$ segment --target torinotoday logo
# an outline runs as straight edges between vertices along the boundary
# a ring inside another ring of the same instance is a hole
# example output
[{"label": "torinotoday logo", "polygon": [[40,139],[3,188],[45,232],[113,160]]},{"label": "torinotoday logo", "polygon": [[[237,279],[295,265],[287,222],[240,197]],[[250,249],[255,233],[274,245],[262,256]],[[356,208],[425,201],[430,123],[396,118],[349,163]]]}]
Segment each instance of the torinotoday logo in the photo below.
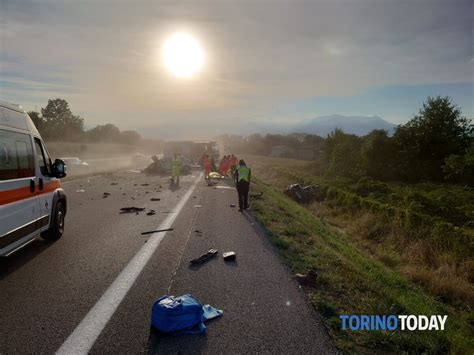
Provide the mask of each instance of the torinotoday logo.
[{"label": "torinotoday logo", "polygon": [[433,315],[429,316],[425,315],[339,315],[341,322],[341,329],[344,330],[356,331],[363,330],[373,331],[380,330],[388,330],[393,331],[398,329],[404,331],[404,330],[413,331],[419,330],[424,331],[426,330],[445,331],[445,324],[448,317],[447,315]]}]

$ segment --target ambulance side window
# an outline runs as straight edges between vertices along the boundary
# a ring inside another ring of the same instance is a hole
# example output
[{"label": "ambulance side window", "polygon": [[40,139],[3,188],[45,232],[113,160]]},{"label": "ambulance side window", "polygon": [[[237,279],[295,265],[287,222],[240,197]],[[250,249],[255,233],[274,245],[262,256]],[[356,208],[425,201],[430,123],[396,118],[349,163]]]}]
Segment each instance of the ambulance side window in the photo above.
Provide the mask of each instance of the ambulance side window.
[{"label": "ambulance side window", "polygon": [[41,141],[37,138],[35,138],[35,144],[36,156],[40,169],[42,175],[45,176],[50,176],[51,174],[51,166],[49,157],[45,154],[45,150],[43,148]]},{"label": "ambulance side window", "polygon": [[0,130],[0,181],[5,180],[22,178],[34,176],[33,152],[32,147],[31,140],[29,135],[5,130]]}]

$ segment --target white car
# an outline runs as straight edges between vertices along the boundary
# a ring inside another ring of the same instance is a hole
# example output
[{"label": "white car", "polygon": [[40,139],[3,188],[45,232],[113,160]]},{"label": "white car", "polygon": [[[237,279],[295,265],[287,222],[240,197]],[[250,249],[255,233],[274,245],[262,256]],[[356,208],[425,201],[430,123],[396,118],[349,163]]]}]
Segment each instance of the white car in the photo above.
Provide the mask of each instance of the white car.
[{"label": "white car", "polygon": [[67,172],[70,174],[86,174],[90,171],[88,163],[80,160],[79,158],[75,157],[64,157],[59,159],[63,160],[66,165]]},{"label": "white car", "polygon": [[19,106],[10,104],[0,101],[0,256],[8,256],[33,241],[37,235],[41,235],[44,239],[53,240],[60,238],[64,230],[64,224],[67,207],[67,200],[59,179],[66,176],[64,161],[57,159],[53,164],[42,139],[32,120]]}]

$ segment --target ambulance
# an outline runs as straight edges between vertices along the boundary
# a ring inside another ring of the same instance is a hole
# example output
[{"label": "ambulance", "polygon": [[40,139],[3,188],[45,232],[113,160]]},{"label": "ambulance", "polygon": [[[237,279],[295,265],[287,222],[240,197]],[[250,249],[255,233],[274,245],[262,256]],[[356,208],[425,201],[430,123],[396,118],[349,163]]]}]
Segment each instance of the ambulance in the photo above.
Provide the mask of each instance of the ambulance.
[{"label": "ambulance", "polygon": [[64,224],[67,207],[67,201],[65,193],[60,184],[60,178],[66,177],[65,164],[59,158],[53,163],[42,139],[32,120],[20,106],[7,103],[0,101],[0,257],[8,256],[32,242],[38,236],[48,240],[55,240],[60,238],[64,231]]}]

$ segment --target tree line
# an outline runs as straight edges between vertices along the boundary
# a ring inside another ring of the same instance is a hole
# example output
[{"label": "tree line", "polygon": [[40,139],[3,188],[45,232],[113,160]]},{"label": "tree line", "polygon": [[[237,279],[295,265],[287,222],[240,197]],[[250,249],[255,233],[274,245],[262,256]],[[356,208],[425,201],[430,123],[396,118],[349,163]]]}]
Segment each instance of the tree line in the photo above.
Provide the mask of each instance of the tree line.
[{"label": "tree line", "polygon": [[316,154],[316,159],[323,162],[324,176],[331,178],[348,178],[353,180],[365,177],[383,181],[422,182],[447,182],[467,184],[474,187],[474,146],[472,121],[463,116],[459,107],[455,105],[449,97],[427,97],[418,114],[405,124],[398,126],[392,136],[386,130],[374,130],[367,135],[362,137],[347,133],[337,129],[324,138],[315,135],[305,134],[276,135],[228,136],[220,137],[233,151],[246,154],[270,155],[274,146],[283,145],[298,148],[311,146],[320,154]]},{"label": "tree line", "polygon": [[48,100],[46,107],[41,108],[41,112],[31,111],[28,113],[40,133],[45,140],[54,141],[83,142],[100,143],[98,142],[127,144],[134,145],[138,144],[142,139],[141,135],[137,132],[132,130],[120,131],[120,129],[112,124],[98,125],[91,129],[85,129],[83,118],[73,114],[67,101],[63,99],[57,98]]},{"label": "tree line", "polygon": [[450,97],[428,97],[418,114],[405,124],[397,127],[392,137],[385,130],[375,130],[363,137],[354,136],[337,130],[330,134],[326,139],[325,149],[327,156],[327,173],[332,176],[339,176],[351,178],[358,178],[365,176],[384,181],[395,180],[409,182],[417,182],[424,181],[441,182],[445,181],[474,184],[474,155],[473,126],[470,120],[462,116],[460,108],[453,104]]},{"label": "tree line", "polygon": [[[249,154],[262,155],[266,156],[271,155],[275,148],[279,146],[284,147],[288,147],[294,150],[310,147],[315,150],[322,149],[325,139],[317,135],[301,133],[293,133],[288,135],[276,134],[268,134],[264,135],[260,134],[253,134],[248,136],[232,135],[225,134],[215,138],[226,151],[238,152],[240,154]],[[296,158],[291,150],[280,155],[283,157],[288,158]]]}]

